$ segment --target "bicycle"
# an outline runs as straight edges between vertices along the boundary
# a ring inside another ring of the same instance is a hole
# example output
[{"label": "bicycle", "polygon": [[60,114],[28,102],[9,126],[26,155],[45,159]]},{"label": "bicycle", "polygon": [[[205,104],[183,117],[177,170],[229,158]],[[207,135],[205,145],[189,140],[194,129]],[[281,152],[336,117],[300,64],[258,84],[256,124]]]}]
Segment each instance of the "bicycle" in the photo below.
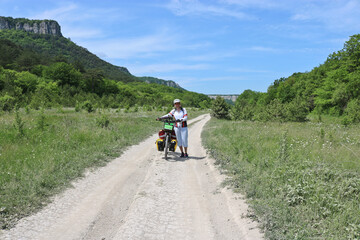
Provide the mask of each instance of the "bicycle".
[{"label": "bicycle", "polygon": [[177,121],[172,119],[173,118],[165,118],[163,119],[156,119],[164,123],[163,128],[163,129],[159,131],[159,138],[156,142],[157,147],[159,152],[160,151],[164,151],[165,153],[165,160],[167,160],[167,156],[169,151],[175,152],[177,145],[176,136],[174,130],[174,126]]}]

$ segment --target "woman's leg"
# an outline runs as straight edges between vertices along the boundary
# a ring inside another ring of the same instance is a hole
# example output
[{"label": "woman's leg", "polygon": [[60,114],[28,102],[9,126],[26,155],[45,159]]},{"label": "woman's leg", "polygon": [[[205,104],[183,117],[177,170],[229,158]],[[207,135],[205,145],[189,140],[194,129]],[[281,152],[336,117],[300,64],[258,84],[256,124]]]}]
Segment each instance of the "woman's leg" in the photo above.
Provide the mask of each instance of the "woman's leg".
[{"label": "woman's leg", "polygon": [[184,147],[185,151],[185,153],[187,153],[188,147],[188,128],[186,127],[187,128],[182,128],[181,130],[182,146]]},{"label": "woman's leg", "polygon": [[181,129],[176,127],[174,129],[176,136],[179,148],[180,148],[182,154],[184,152],[183,149],[182,140]]}]

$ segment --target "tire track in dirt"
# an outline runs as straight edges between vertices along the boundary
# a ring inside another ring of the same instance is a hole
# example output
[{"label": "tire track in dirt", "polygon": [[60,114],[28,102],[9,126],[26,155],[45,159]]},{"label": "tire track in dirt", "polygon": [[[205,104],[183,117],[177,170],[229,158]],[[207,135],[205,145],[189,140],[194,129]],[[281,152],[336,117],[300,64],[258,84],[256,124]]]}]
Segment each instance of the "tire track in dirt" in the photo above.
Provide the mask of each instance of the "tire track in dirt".
[{"label": "tire track in dirt", "polygon": [[189,147],[190,159],[179,158],[179,153],[169,153],[169,159],[165,161],[163,152],[157,152],[155,146],[156,134],[139,144],[131,147],[121,156],[104,167],[88,173],[86,177],[73,183],[74,187],[55,197],[53,202],[35,215],[22,219],[15,228],[4,232],[0,235],[0,239],[88,239],[92,240],[107,239],[263,239],[255,223],[248,219],[241,217],[247,214],[247,206],[241,195],[234,194],[231,190],[219,187],[224,178],[214,166],[212,159],[207,157],[205,149],[201,146],[201,132],[203,127],[210,118],[210,115],[203,115],[189,122],[194,122],[189,129]]}]

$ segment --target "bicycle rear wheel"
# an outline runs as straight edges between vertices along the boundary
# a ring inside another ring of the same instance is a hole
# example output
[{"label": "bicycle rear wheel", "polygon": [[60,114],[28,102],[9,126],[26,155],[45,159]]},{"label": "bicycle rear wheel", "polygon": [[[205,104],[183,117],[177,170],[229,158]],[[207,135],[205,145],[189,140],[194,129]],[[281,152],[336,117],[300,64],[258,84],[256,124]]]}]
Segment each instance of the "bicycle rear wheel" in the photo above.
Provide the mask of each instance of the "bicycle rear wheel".
[{"label": "bicycle rear wheel", "polygon": [[165,140],[165,150],[164,148],[165,154],[165,160],[167,160],[167,156],[169,148],[169,134],[167,133]]}]

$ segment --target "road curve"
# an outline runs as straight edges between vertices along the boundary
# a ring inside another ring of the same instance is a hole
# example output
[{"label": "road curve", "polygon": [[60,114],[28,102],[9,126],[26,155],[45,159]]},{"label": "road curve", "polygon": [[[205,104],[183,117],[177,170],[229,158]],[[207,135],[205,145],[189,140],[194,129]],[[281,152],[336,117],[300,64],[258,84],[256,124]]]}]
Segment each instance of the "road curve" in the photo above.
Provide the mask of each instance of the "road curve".
[{"label": "road curve", "polygon": [[94,171],[89,171],[84,178],[80,179],[73,183],[73,188],[69,189],[55,197],[52,203],[39,212],[20,221],[15,228],[0,233],[0,239],[74,239],[99,240],[122,239],[217,239],[264,239],[257,227],[256,223],[244,217],[247,212],[247,206],[242,196],[220,186],[224,178],[214,166],[212,159],[208,157],[201,143],[201,132],[203,127],[210,118],[210,115],[203,115],[190,121],[189,134],[189,159],[179,159],[179,153],[170,153],[170,159],[165,160],[163,152],[157,152],[155,146],[156,134],[137,145],[130,147],[124,154],[107,165]]}]

